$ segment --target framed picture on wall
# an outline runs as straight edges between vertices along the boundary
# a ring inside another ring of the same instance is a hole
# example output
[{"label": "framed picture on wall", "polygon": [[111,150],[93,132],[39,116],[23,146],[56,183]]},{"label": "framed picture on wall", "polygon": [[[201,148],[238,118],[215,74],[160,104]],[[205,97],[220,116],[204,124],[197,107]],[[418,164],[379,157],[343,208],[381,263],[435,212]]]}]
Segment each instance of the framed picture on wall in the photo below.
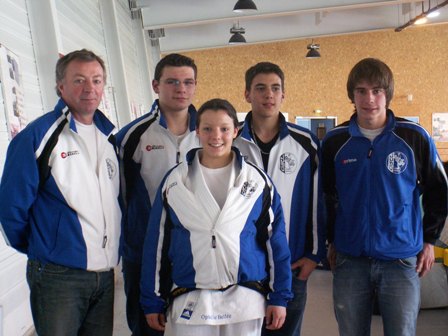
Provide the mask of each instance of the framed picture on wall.
[{"label": "framed picture on wall", "polygon": [[440,113],[433,113],[432,116],[432,136],[434,140],[434,141],[443,142],[448,142],[448,112],[442,112]]},{"label": "framed picture on wall", "polygon": [[1,87],[3,95],[3,99],[9,137],[10,140],[27,125],[28,121],[24,112],[23,103],[23,85],[21,77],[21,70],[18,56],[8,49],[4,45],[0,44],[0,75]]}]

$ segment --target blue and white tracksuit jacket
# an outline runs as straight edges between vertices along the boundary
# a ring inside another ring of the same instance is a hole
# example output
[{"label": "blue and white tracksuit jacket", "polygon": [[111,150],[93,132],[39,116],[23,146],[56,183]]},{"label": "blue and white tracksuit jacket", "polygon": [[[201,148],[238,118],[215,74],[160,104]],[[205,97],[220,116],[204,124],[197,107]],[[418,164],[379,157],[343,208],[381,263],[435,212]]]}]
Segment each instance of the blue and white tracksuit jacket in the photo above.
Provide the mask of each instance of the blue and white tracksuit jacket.
[{"label": "blue and white tracksuit jacket", "polygon": [[[144,247],[141,283],[141,303],[145,314],[163,312],[166,300],[171,290],[177,287],[204,289],[218,289],[249,281],[260,281],[268,279],[271,292],[268,296],[268,304],[286,306],[287,302],[292,296],[291,291],[290,253],[287,247],[283,215],[279,196],[267,176],[259,169],[243,160],[238,150],[234,148],[238,169],[234,168],[233,175],[235,179],[233,187],[229,189],[224,207],[220,209],[209,190],[200,171],[197,150],[190,151],[187,161],[177,166],[168,174],[162,183],[153,206]],[[266,200],[264,208],[262,199]]]},{"label": "blue and white tracksuit jacket", "polygon": [[[306,257],[317,262],[325,257],[325,219],[320,182],[319,163],[320,158],[319,141],[310,131],[299,126],[287,122],[280,112],[280,131],[279,138],[270,151],[267,173],[271,178],[280,194],[284,213],[289,246],[291,254],[291,261],[294,262],[301,258]],[[258,146],[254,141],[251,129],[252,119],[252,111],[246,117],[238,138],[234,140],[234,145],[241,151],[242,155],[259,167],[263,167],[262,155]]]},{"label": "blue and white tracksuit jacket", "polygon": [[438,156],[435,145],[429,134],[420,125],[397,117],[388,109],[386,127],[372,142],[361,134],[354,114],[349,121],[335,128],[328,133],[323,143],[323,185],[327,203],[328,221],[328,238],[338,252],[353,256],[365,256],[383,260],[390,260],[415,256],[422,250],[423,242],[433,244],[439,236],[444,225],[448,210],[447,197],[447,182],[442,163]]},{"label": "blue and white tracksuit jacket", "polygon": [[150,112],[135,120],[126,126],[117,133],[117,144],[120,149],[121,180],[124,203],[121,249],[122,257],[128,261],[140,264],[141,262],[144,239],[149,218],[158,187],[166,173],[184,158],[188,150],[201,146],[195,132],[196,110],[192,104],[189,108],[189,133],[179,144],[176,137],[167,128],[166,121],[159,108],[158,99],[153,104]]},{"label": "blue and white tracksuit jacket", "polygon": [[[7,243],[19,251],[28,254],[28,259],[91,271],[109,269],[117,265],[120,230],[121,213],[119,205],[119,183],[118,160],[112,134],[115,128],[99,109],[95,112],[94,123],[98,130],[98,176],[91,162],[87,147],[81,137],[77,132],[74,118],[63,100],[59,100],[54,110],[38,118],[30,124],[13,139],[9,146],[0,187],[0,220]],[[51,168],[48,178],[40,185],[38,162],[44,148],[59,124],[67,121],[46,163]]]}]

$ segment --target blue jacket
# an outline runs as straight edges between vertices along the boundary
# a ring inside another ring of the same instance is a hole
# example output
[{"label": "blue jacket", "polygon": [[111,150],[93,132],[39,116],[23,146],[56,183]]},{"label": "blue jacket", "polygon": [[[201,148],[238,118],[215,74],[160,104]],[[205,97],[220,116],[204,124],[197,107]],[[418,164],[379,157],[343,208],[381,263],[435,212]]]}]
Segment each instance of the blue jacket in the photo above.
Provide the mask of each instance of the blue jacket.
[{"label": "blue jacket", "polygon": [[[280,131],[279,138],[270,151],[267,173],[271,178],[281,197],[283,210],[285,215],[285,222],[292,263],[303,257],[319,262],[325,256],[325,220],[321,186],[320,185],[320,155],[319,140],[308,130],[296,125],[286,122],[284,116],[280,113]],[[246,117],[239,136],[234,143],[245,157],[259,167],[263,167],[262,156],[259,148],[253,139],[251,129],[252,111]]]},{"label": "blue jacket", "polygon": [[[31,123],[12,140],[9,146],[0,187],[0,220],[5,237],[10,246],[28,255],[29,259],[38,260],[43,263],[52,263],[69,267],[91,270],[99,270],[114,267],[118,264],[118,254],[121,214],[118,201],[119,193],[119,185],[118,160],[112,134],[114,127],[110,122],[98,109],[94,114],[94,123],[97,129],[98,151],[98,176],[90,160],[88,150],[82,138],[78,135],[74,119],[63,100],[59,100],[54,110],[38,118]],[[48,174],[40,178],[39,173],[43,171],[41,167],[50,167]],[[54,144],[50,151],[44,150],[49,142]],[[55,130],[61,125],[60,133]],[[58,133],[57,139],[53,136]]]},{"label": "blue jacket", "polygon": [[[328,224],[328,238],[334,245],[338,252],[354,256],[366,256],[386,260],[415,256],[422,250],[423,242],[434,243],[443,228],[448,209],[447,198],[447,179],[433,141],[428,133],[419,125],[401,118],[396,118],[391,110],[387,110],[387,123],[382,133],[375,138],[373,143],[361,134],[356,121],[356,114],[347,122],[330,131],[325,138],[323,144],[323,169],[324,191],[327,202]],[[424,215],[422,221],[422,206]]]},{"label": "blue jacket", "polygon": [[166,121],[159,109],[158,100],[153,103],[151,111],[127,125],[118,132],[116,138],[120,151],[121,181],[124,207],[123,212],[121,250],[122,258],[135,263],[141,263],[143,243],[149,218],[158,187],[167,171],[180,162],[191,148],[199,147],[200,145],[195,133],[196,111],[192,104],[189,108],[189,132],[181,142],[167,129]]},{"label": "blue jacket", "polygon": [[290,255],[287,246],[283,215],[279,197],[268,177],[259,169],[243,161],[237,149],[234,149],[236,157],[233,168],[234,183],[230,187],[224,207],[220,209],[207,187],[199,167],[197,149],[189,153],[188,162],[181,163],[170,172],[162,183],[152,210],[144,247],[141,283],[141,302],[145,313],[157,313],[163,311],[166,299],[173,288],[179,287],[205,289],[219,289],[243,282],[269,280],[269,285],[272,292],[268,295],[268,304],[285,306],[292,295],[290,291],[291,282]]}]

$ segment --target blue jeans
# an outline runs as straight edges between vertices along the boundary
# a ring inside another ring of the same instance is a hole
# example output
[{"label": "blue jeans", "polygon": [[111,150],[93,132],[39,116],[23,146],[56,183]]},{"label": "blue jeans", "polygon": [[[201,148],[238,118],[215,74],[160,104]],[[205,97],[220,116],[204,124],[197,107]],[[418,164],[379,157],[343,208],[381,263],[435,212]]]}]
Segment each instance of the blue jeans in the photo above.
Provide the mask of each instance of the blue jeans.
[{"label": "blue jeans", "polygon": [[141,264],[126,261],[123,257],[122,261],[124,282],[124,288],[126,296],[126,313],[128,325],[132,333],[132,336],[162,336],[164,332],[156,331],[148,326],[145,316],[140,304],[140,288]]},{"label": "blue jeans", "polygon": [[307,281],[297,279],[297,276],[300,270],[294,270],[292,276],[292,284],[291,289],[295,297],[288,303],[286,319],[284,324],[281,329],[275,330],[269,330],[264,327],[263,326],[262,333],[263,336],[300,336],[301,328],[307,297]]},{"label": "blue jeans", "polygon": [[333,289],[334,309],[339,329],[340,336],[370,336],[371,320],[375,290],[377,294],[379,309],[383,318],[384,336],[413,336],[416,332],[416,325],[420,302],[420,281],[416,269],[416,257],[387,261],[364,257],[352,257],[338,253],[334,272]]},{"label": "blue jeans", "polygon": [[27,269],[27,281],[30,288],[30,297],[31,309],[36,331],[39,336],[111,336],[113,331],[114,278],[114,271],[94,272],[66,267],[52,264],[42,264],[38,261],[28,260]]}]

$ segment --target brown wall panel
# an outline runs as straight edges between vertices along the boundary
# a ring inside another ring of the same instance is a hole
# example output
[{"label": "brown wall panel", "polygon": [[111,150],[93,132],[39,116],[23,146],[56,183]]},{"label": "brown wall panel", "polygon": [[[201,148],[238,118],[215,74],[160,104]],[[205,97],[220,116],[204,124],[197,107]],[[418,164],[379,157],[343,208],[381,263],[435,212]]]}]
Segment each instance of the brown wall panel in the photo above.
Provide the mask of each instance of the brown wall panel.
[{"label": "brown wall panel", "polygon": [[[433,112],[448,112],[448,24],[409,28],[399,33],[392,31],[384,31],[317,38],[314,42],[320,44],[321,59],[305,59],[306,47],[310,40],[295,40],[271,43],[238,46],[189,52],[184,53],[195,59],[199,69],[197,93],[195,100],[197,107],[206,100],[216,97],[226,98],[233,103],[238,111],[246,111],[251,108],[244,98],[244,74],[248,67],[260,61],[270,61],[279,64],[285,73],[285,98],[282,111],[289,112],[289,120],[294,121],[296,116],[317,116],[313,111],[318,108],[322,111],[321,116],[338,116],[338,123],[348,119],[353,111],[353,107],[347,96],[345,87],[348,74],[353,65],[361,59],[367,57],[375,57],[384,61],[391,67],[395,77],[395,95],[390,106],[398,116],[419,116],[422,125],[431,133],[431,117]],[[439,143],[441,155],[444,160],[448,160],[448,151],[443,143]],[[413,98],[411,102],[406,98],[411,94]],[[249,32],[246,38],[250,40]]]}]

